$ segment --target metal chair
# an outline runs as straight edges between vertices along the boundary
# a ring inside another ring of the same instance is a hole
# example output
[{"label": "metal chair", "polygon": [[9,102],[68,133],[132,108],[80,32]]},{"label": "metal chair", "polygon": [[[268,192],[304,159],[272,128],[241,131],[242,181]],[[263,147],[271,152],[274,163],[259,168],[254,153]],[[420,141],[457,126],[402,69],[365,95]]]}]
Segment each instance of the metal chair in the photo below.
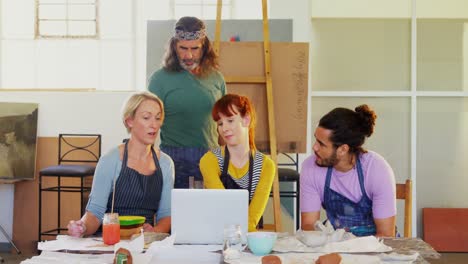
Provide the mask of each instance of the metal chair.
[{"label": "metal chair", "polygon": [[405,200],[404,224],[404,237],[408,238],[412,236],[412,181],[408,178],[404,184],[396,184],[396,199],[401,199]]},{"label": "metal chair", "polygon": [[[84,185],[86,177],[91,177],[94,175],[95,167],[101,155],[101,135],[97,134],[59,134],[58,143],[58,165],[45,168],[40,170],[39,177],[39,241],[41,241],[41,236],[55,236],[68,229],[60,227],[61,214],[61,192],[79,192],[81,200],[80,207],[80,214],[84,215],[84,194],[89,192],[91,188]],[[57,228],[45,231],[42,231],[42,192],[56,192],[58,208],[57,217]],[[68,178],[66,177],[76,178],[80,178],[80,186],[61,186],[61,178]],[[44,177],[57,177],[57,185],[52,187],[43,188],[42,183]],[[93,163],[90,165],[85,165],[88,163]]]},{"label": "metal chair", "polygon": [[[300,224],[300,181],[299,166],[298,162],[299,158],[299,154],[297,153],[294,154],[294,157],[287,153],[280,153],[285,156],[289,160],[286,162],[278,163],[278,176],[279,182],[294,182],[296,190],[294,191],[282,191],[280,188],[280,197],[288,197],[295,198],[296,204],[295,208],[296,218],[296,230],[299,228]],[[295,168],[293,169],[289,167]]]},{"label": "metal chair", "polygon": [[[279,163],[278,164],[278,178],[279,182],[294,182],[296,190],[294,191],[285,191],[280,189],[279,193],[280,197],[295,198],[296,202],[295,212],[296,216],[296,231],[300,225],[300,181],[299,166],[298,162],[299,158],[299,154],[295,152],[294,157],[287,153],[279,153],[286,157],[288,161]],[[259,228],[263,230],[274,230],[274,226],[270,224],[263,224],[263,216],[259,223]],[[270,197],[272,197],[272,193],[270,193]],[[283,166],[281,169],[279,166]],[[289,167],[295,168],[293,169]]]}]

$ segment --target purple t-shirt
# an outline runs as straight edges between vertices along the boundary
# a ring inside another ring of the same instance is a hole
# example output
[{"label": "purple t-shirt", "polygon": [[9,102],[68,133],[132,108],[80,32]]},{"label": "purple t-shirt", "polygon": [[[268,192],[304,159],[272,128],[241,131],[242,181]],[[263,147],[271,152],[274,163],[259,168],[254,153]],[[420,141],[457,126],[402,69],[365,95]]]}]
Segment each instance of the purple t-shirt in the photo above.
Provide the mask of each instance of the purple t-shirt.
[{"label": "purple t-shirt", "polygon": [[[381,155],[371,151],[360,155],[364,179],[364,185],[367,196],[373,201],[373,216],[377,219],[387,218],[396,215],[396,190],[395,179],[393,171],[389,165]],[[326,178],[327,168],[317,166],[315,162],[316,158],[314,153],[303,162],[300,177],[300,202],[301,212],[313,212],[320,211],[322,203],[324,199],[324,189]],[[358,202],[362,196],[358,177],[357,168],[355,165],[352,169],[346,172],[341,172],[333,169],[330,184],[331,189],[341,194],[354,202]]]}]

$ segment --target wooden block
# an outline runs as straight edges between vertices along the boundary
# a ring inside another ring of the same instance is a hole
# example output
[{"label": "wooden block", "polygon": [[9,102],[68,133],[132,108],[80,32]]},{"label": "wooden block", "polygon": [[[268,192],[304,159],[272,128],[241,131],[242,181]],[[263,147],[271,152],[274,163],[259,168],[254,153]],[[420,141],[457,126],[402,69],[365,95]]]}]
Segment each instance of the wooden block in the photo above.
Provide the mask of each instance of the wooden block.
[{"label": "wooden block", "polygon": [[423,208],[423,238],[428,243],[436,250],[442,252],[468,252],[468,208]]}]

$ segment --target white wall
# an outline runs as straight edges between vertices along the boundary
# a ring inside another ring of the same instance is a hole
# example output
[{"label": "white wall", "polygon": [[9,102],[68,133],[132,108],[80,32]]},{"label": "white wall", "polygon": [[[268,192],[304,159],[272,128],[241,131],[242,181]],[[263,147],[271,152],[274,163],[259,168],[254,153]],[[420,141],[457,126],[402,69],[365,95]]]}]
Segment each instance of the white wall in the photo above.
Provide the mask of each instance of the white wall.
[{"label": "white wall", "polygon": [[[10,237],[11,239],[12,231],[13,216],[14,192],[14,184],[0,184],[0,220],[0,224]],[[9,241],[4,237],[3,233],[0,233],[0,243],[7,242]]]},{"label": "white wall", "polygon": [[31,102],[39,104],[38,128],[38,137],[57,137],[59,133],[98,133],[103,135],[102,148],[104,152],[119,143],[127,134],[121,120],[121,107],[126,98],[132,93],[130,92],[0,92],[0,102]]},{"label": "white wall", "polygon": [[0,74],[2,76],[0,87],[7,88],[95,88],[101,90],[135,90],[135,63],[136,59],[134,53],[135,33],[133,9],[134,1],[124,0],[101,0],[99,22],[100,35],[98,39],[34,39],[35,11],[35,1],[17,0],[2,0],[3,7],[0,14],[2,29],[1,42],[2,48],[1,63],[9,67],[2,66]]}]

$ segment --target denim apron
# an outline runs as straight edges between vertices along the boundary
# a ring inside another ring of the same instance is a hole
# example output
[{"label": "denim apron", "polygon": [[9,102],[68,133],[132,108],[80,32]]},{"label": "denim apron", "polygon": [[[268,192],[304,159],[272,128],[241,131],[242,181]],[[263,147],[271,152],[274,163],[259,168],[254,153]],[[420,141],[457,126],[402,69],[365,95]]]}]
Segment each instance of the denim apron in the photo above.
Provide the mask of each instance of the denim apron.
[{"label": "denim apron", "polygon": [[333,167],[328,167],[324,192],[324,202],[321,204],[326,211],[328,219],[335,229],[343,228],[357,236],[361,236],[376,235],[376,228],[373,217],[372,208],[372,200],[367,195],[365,191],[362,167],[359,158],[357,158],[357,169],[359,182],[362,195],[361,200],[356,203],[331,189],[330,185]]},{"label": "denim apron", "polygon": [[[128,154],[128,141],[126,141],[121,170],[120,174],[115,185],[114,212],[118,212],[120,216],[127,215],[144,216],[147,220],[144,222],[154,225],[154,216],[158,209],[161,197],[163,181],[162,171],[156,154],[153,148],[151,148],[153,159],[156,166],[156,170],[151,176],[146,176],[127,166]],[[107,206],[107,213],[111,210],[113,193],[110,193]]]}]

